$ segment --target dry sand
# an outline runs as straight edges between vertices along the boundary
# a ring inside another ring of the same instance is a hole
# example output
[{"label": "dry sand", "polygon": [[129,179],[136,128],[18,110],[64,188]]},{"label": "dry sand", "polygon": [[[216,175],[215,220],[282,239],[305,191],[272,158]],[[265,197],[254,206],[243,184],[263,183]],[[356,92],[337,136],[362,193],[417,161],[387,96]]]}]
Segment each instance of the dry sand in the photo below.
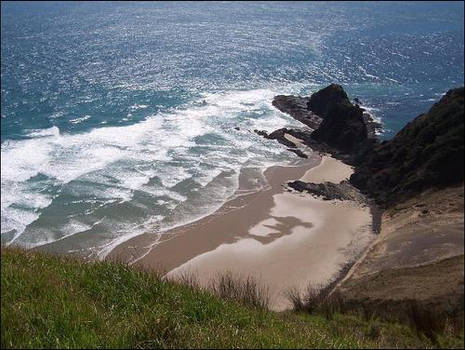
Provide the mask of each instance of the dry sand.
[{"label": "dry sand", "polygon": [[[273,196],[274,204],[267,218],[258,223],[249,230],[250,238],[241,239],[233,243],[223,244],[214,250],[197,256],[169,273],[169,278],[185,271],[197,274],[201,284],[205,285],[220,272],[230,271],[237,275],[245,276],[250,275],[255,277],[270,289],[271,307],[278,311],[291,307],[283,293],[289,287],[296,287],[303,290],[309,282],[316,284],[326,284],[333,278],[348,259],[357,255],[371,240],[371,221],[369,210],[361,208],[354,202],[344,202],[322,201],[306,195],[291,193],[280,193]],[[261,242],[260,237],[270,238],[270,240]]]},{"label": "dry sand", "polygon": [[306,172],[304,176],[300,179],[303,181],[316,183],[331,182],[338,183],[344,180],[348,179],[353,172],[353,168],[332,157],[328,156],[323,156],[320,164]]}]

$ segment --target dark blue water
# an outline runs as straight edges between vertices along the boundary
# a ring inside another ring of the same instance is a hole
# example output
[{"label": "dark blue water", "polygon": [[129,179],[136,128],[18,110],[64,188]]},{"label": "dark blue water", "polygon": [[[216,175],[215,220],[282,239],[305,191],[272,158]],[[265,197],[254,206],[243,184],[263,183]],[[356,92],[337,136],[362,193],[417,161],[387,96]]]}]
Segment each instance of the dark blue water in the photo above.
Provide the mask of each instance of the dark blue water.
[{"label": "dark blue water", "polygon": [[256,128],[271,130],[299,124],[270,106],[273,95],[282,93],[309,94],[334,81],[342,84],[351,97],[358,97],[384,125],[383,138],[389,138],[409,121],[429,108],[448,89],[464,84],[464,11],[462,2],[334,3],[277,2],[189,3],[185,2],[121,3],[2,2],[1,6],[2,31],[1,44],[1,128],[2,242],[36,246],[59,240],[71,250],[105,254],[117,243],[147,230],[160,231],[211,212],[236,191],[240,169],[256,169],[258,184],[262,168],[277,162],[292,162],[295,158],[279,145],[260,138],[247,131]]}]

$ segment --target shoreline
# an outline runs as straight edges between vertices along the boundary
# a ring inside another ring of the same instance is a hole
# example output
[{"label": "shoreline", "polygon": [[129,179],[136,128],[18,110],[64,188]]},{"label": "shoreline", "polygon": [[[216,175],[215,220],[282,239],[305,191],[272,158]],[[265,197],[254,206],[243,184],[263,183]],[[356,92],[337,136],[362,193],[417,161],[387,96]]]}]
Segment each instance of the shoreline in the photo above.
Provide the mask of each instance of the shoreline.
[{"label": "shoreline", "polygon": [[[194,274],[202,286],[207,286],[216,275],[228,271],[238,275],[252,276],[269,289],[271,310],[281,311],[291,307],[283,293],[290,288],[297,288],[303,291],[309,283],[318,284],[330,284],[340,273],[342,268],[369,245],[374,236],[370,208],[351,201],[327,201],[287,189],[284,184],[289,181],[304,178],[308,181],[332,181],[338,183],[350,175],[349,166],[331,157],[314,152],[298,167],[272,166],[263,172],[269,185],[257,192],[241,195],[227,202],[218,210],[212,214],[193,222],[162,233],[147,233],[123,243],[110,252],[108,258],[131,263],[147,269],[154,269],[166,272],[166,276],[174,279],[186,273]],[[239,192],[246,187],[247,177],[241,177]]]},{"label": "shoreline", "polygon": [[[320,163],[322,157],[316,152],[311,155],[309,159],[299,161],[299,164],[294,166],[286,165],[273,165],[263,170],[262,173],[265,180],[265,185],[257,191],[250,191],[250,180],[247,176],[246,172],[242,171],[239,178],[239,186],[234,197],[228,200],[224,203],[215,211],[202,217],[178,226],[159,232],[148,232],[130,239],[114,247],[105,258],[121,260],[132,264],[144,259],[145,256],[160,243],[164,243],[175,237],[183,234],[187,231],[210,222],[230,213],[236,211],[245,205],[251,205],[258,202],[262,203],[256,209],[266,212],[271,208],[271,202],[263,203],[262,197],[268,197],[282,188],[287,181],[300,177],[307,171]],[[176,266],[171,263],[164,263],[157,267],[166,270]]]}]

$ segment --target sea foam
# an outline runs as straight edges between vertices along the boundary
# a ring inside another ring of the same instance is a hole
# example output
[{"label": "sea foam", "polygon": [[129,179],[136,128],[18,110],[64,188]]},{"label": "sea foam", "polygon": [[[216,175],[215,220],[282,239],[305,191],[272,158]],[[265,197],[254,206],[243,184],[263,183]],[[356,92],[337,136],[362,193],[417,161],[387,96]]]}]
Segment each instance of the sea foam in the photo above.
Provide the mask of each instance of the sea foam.
[{"label": "sea foam", "polygon": [[[16,243],[31,247],[65,240],[69,241],[68,251],[86,247],[97,256],[104,257],[117,245],[151,228],[161,232],[182,224],[193,221],[216,210],[237,191],[239,173],[243,167],[263,169],[277,162],[295,159],[284,147],[256,135],[252,130],[257,128],[271,131],[278,127],[298,125],[296,121],[274,109],[271,104],[272,98],[279,92],[269,89],[230,91],[203,94],[198,100],[184,106],[147,117],[138,123],[124,126],[105,126],[79,133],[63,133],[56,127],[28,132],[25,139],[7,141],[2,144],[1,176],[2,188],[2,241],[7,244]],[[132,105],[130,110],[146,110],[148,105]],[[51,217],[58,210],[63,218],[54,221]],[[76,123],[84,121],[88,116],[70,120]],[[103,232],[96,232],[97,227]]]}]

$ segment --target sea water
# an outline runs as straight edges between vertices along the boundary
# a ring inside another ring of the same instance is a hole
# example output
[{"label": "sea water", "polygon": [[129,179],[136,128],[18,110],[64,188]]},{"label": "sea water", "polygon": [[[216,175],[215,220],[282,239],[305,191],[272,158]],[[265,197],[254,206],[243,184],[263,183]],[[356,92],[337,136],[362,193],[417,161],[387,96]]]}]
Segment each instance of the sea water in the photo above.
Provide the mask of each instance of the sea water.
[{"label": "sea water", "polygon": [[211,213],[236,193],[240,171],[246,169],[256,179],[257,189],[264,185],[262,171],[274,163],[294,165],[297,157],[280,144],[256,135],[254,129],[274,130],[283,127],[298,127],[303,125],[272,107],[271,102],[276,94],[308,95],[332,82],[341,83],[351,98],[358,97],[371,114],[383,123],[382,138],[389,139],[409,121],[424,112],[449,89],[464,84],[464,31],[463,2],[335,3],[299,2],[155,2],[151,3],[97,2],[3,2],[1,11],[1,243],[45,248],[103,258],[117,245],[144,232],[162,232]]}]

